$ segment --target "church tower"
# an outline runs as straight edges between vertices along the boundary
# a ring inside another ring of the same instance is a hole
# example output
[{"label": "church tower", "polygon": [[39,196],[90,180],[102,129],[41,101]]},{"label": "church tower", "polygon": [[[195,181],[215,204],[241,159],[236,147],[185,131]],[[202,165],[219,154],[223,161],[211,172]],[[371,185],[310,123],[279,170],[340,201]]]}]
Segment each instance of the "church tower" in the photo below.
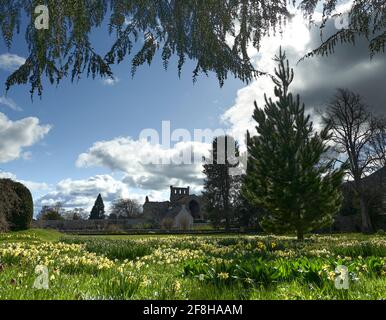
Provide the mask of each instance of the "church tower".
[{"label": "church tower", "polygon": [[179,188],[171,186],[170,187],[171,192],[170,195],[170,202],[175,202],[185,197],[190,195],[190,187],[184,188]]}]

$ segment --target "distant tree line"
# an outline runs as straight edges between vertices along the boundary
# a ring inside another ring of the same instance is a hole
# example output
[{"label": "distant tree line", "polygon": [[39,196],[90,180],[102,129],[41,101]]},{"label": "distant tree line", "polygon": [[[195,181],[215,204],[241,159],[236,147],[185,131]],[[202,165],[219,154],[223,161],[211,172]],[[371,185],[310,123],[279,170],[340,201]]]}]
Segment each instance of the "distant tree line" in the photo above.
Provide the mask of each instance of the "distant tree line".
[{"label": "distant tree line", "polygon": [[90,213],[83,208],[76,208],[69,210],[65,210],[63,203],[59,202],[52,206],[43,206],[37,217],[38,220],[103,220],[107,218],[112,220],[134,218],[140,216],[142,212],[141,206],[137,200],[120,198],[114,201],[110,210],[111,212],[109,216],[106,216],[105,211],[105,206],[101,194],[99,194]]}]

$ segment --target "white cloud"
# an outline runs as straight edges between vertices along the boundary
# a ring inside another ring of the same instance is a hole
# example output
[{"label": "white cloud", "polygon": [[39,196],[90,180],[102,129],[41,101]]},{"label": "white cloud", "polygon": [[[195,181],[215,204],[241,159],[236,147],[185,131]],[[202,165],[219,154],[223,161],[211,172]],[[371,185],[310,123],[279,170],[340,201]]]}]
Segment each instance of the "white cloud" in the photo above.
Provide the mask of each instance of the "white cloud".
[{"label": "white cloud", "polygon": [[1,54],[0,57],[0,69],[2,69],[6,71],[13,71],[15,70],[25,63],[26,59],[15,54],[5,53],[7,54]]},{"label": "white cloud", "polygon": [[15,111],[22,111],[22,108],[16,104],[16,102],[12,99],[4,96],[0,96],[0,105],[3,105]]},{"label": "white cloud", "polygon": [[[240,143],[243,150],[247,129],[253,134],[255,131],[255,123],[252,117],[254,109],[254,102],[257,102],[258,107],[263,108],[265,104],[264,93],[268,94],[268,97],[273,95],[274,84],[269,76],[263,76],[254,81],[249,85],[239,90],[234,105],[229,108],[221,117],[221,121],[229,126],[229,134],[234,136]],[[250,57],[258,69],[273,75],[276,64],[273,60],[274,56],[278,54],[280,46],[290,51],[299,58],[307,52],[310,39],[310,33],[308,28],[306,22],[301,15],[297,14],[288,25],[285,29],[283,34],[270,37],[265,37],[262,41],[260,52]]]},{"label": "white cloud", "polygon": [[189,185],[193,188],[197,189],[201,186],[203,177],[202,170],[202,162],[198,161],[192,161],[192,164],[178,164],[185,154],[187,159],[192,160],[191,156],[201,160],[203,156],[207,156],[210,149],[210,145],[205,143],[197,142],[182,142],[176,143],[172,148],[165,148],[158,144],[152,144],[145,140],[134,140],[129,137],[125,138],[122,137],[107,141],[96,142],[87,152],[80,155],[76,163],[77,167],[90,167],[95,166],[108,168],[113,171],[123,172],[125,175],[123,181],[133,187],[148,190],[162,190],[169,187],[170,184],[179,185]]},{"label": "white cloud", "polygon": [[107,86],[113,86],[120,82],[120,79],[116,77],[112,78],[103,79],[102,82],[103,84]]},{"label": "white cloud", "polygon": [[0,171],[0,178],[3,179],[7,179],[16,180],[16,175],[12,174],[12,173]]},{"label": "white cloud", "polygon": [[47,183],[35,182],[26,180],[18,179],[16,175],[12,173],[8,172],[0,171],[0,179],[10,179],[19,182],[23,184],[32,192],[46,191],[50,189],[50,187]]},{"label": "white cloud", "polygon": [[23,149],[31,146],[41,140],[50,130],[52,126],[46,125],[40,125],[38,118],[30,117],[15,121],[8,119],[6,115],[0,112],[0,163],[3,163],[15,160],[23,156]]},{"label": "white cloud", "polygon": [[351,9],[354,2],[354,0],[346,0],[342,3],[338,4],[334,12],[334,14],[339,14],[348,12]]},{"label": "white cloud", "polygon": [[[37,201],[36,206],[39,207],[46,205],[53,205],[58,202],[63,203],[64,207],[68,209],[77,207],[81,207],[91,209],[98,195],[101,194],[106,206],[107,206],[114,200],[120,198],[137,198],[131,194],[127,185],[121,181],[115,179],[109,175],[98,175],[84,180],[78,180],[66,179],[59,182],[56,186],[55,190],[48,193]],[[144,198],[140,200],[143,202]]]},{"label": "white cloud", "polygon": [[23,180],[19,180],[19,182],[20,182],[26,186],[32,192],[41,192],[46,191],[50,189],[50,186],[46,183],[42,182],[38,182]]},{"label": "white cloud", "polygon": [[22,159],[27,160],[31,160],[32,158],[32,152],[28,151],[24,152],[21,154]]}]

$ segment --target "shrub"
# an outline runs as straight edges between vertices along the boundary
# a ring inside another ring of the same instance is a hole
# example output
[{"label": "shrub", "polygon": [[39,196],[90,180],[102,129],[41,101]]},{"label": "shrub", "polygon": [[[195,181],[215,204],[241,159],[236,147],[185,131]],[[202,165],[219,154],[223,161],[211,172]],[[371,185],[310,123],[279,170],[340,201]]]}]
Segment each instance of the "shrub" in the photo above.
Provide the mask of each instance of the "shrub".
[{"label": "shrub", "polygon": [[179,227],[180,229],[185,231],[191,229],[193,224],[191,220],[190,220],[188,216],[181,216],[178,221]]},{"label": "shrub", "polygon": [[0,233],[3,233],[8,231],[9,230],[9,226],[7,221],[4,215],[0,211]]},{"label": "shrub", "polygon": [[383,229],[379,229],[377,232],[377,235],[384,236],[385,235],[385,231]]},{"label": "shrub", "polygon": [[112,225],[108,225],[106,229],[107,233],[112,234],[123,234],[125,233],[122,227],[116,224],[110,224]]},{"label": "shrub", "polygon": [[167,217],[163,219],[161,223],[163,229],[170,230],[173,228],[174,223],[174,219],[170,218],[171,217]]},{"label": "shrub", "polygon": [[9,227],[9,229],[14,231],[21,230],[25,230],[29,228],[32,220],[33,214],[33,201],[32,196],[30,192],[23,184],[13,181],[9,179],[0,179],[0,225],[5,220]]}]

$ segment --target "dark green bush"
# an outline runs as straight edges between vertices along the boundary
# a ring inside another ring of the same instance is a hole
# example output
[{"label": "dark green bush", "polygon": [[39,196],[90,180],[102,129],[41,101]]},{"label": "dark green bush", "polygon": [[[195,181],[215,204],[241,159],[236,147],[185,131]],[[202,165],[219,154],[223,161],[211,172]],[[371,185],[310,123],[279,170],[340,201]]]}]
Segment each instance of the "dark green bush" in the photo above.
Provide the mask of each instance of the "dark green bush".
[{"label": "dark green bush", "polygon": [[9,230],[9,226],[7,221],[4,215],[4,214],[1,213],[1,210],[0,213],[0,233],[3,233],[8,231]]},{"label": "dark green bush", "polygon": [[33,201],[31,193],[23,184],[13,181],[9,179],[0,179],[0,223],[1,225],[1,220],[5,220],[10,230],[15,231],[28,229],[30,227],[33,216]]}]

